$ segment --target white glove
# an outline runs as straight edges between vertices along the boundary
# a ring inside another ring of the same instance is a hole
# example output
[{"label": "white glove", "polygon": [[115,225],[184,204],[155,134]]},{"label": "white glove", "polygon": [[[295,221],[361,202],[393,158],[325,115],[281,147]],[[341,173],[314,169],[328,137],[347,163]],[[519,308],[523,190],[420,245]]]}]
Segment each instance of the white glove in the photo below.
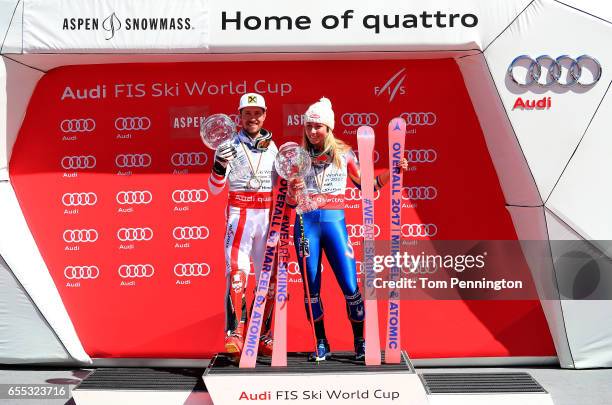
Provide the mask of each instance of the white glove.
[{"label": "white glove", "polygon": [[237,155],[236,149],[230,144],[222,144],[217,150],[215,154],[215,161],[222,165],[223,167],[227,167],[228,163],[235,159]]}]

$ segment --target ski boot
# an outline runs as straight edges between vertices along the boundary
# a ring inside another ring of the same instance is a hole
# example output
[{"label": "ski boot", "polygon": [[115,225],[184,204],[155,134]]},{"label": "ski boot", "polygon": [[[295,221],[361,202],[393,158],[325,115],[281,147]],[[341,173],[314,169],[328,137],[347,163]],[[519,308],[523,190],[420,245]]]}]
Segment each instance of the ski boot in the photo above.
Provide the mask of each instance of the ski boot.
[{"label": "ski boot", "polygon": [[258,349],[258,353],[265,356],[272,356],[273,348],[273,339],[270,335],[266,334],[265,334],[260,337],[260,339]]},{"label": "ski boot", "polygon": [[244,325],[242,321],[234,331],[228,331],[224,341],[225,351],[231,354],[238,355],[238,356],[242,353],[244,342],[243,329],[244,331]]},{"label": "ski boot", "polygon": [[356,338],[355,340],[354,338],[355,359],[357,361],[363,361],[365,358],[365,339],[363,338]]},{"label": "ski boot", "polygon": [[331,353],[329,344],[327,339],[317,339],[317,351],[314,353],[310,353],[309,357],[309,361],[325,361],[331,357]]}]

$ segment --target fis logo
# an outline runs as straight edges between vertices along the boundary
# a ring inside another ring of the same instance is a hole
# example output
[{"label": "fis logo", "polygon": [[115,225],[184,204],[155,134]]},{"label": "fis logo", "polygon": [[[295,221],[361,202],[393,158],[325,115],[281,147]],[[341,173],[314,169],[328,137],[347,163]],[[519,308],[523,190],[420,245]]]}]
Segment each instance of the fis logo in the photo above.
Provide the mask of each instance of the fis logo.
[{"label": "fis logo", "polygon": [[393,101],[396,95],[401,95],[406,94],[405,86],[402,85],[407,75],[403,72],[405,72],[406,68],[402,68],[397,72],[390,78],[381,86],[374,86],[374,94],[378,97],[384,94],[389,97],[389,102]]}]

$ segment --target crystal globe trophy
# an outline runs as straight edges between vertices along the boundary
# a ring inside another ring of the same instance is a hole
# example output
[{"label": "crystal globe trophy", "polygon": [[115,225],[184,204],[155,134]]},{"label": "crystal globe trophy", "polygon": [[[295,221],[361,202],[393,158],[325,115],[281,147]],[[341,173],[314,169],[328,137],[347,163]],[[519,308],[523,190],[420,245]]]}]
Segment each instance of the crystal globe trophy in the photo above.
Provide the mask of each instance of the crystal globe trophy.
[{"label": "crystal globe trophy", "polygon": [[[278,174],[287,181],[291,181],[297,179],[302,179],[309,171],[311,167],[311,160],[309,154],[300,146],[294,142],[287,142],[281,146],[275,160],[275,168]],[[296,191],[296,199],[298,204],[295,211],[300,214],[312,211],[318,208],[317,204],[310,198],[306,190],[302,189]]]},{"label": "crystal globe trophy", "polygon": [[[207,147],[213,150],[225,149],[229,148],[233,149],[235,156],[237,152],[235,148],[231,143],[233,137],[236,132],[236,126],[233,120],[228,116],[224,114],[213,114],[206,118],[200,126],[200,135],[203,142]],[[236,159],[229,162],[230,169],[229,176],[231,180],[237,180],[246,178],[250,175],[249,170],[249,165],[246,156],[239,154]]]}]

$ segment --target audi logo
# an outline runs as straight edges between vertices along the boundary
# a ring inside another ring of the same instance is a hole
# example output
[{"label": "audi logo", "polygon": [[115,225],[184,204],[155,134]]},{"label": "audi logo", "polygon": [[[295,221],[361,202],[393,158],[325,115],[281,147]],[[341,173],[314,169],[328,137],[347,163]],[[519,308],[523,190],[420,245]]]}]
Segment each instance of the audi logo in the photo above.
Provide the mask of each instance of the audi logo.
[{"label": "audi logo", "polygon": [[[374,150],[373,153],[373,162],[374,164],[378,162],[380,159],[380,155],[378,151]],[[354,151],[354,152],[358,158],[359,160],[359,156],[358,151]]]},{"label": "audi logo", "polygon": [[406,126],[430,126],[435,124],[437,120],[436,114],[432,112],[404,112],[399,116],[406,121]]},{"label": "audi logo", "polygon": [[235,126],[240,126],[241,124],[241,120],[240,115],[236,114],[228,114],[229,118],[237,125]]},{"label": "audi logo", "polygon": [[93,229],[68,229],[63,232],[63,240],[67,243],[73,243],[94,242],[98,240],[98,234],[97,230]]},{"label": "audi logo", "polygon": [[300,269],[298,263],[294,261],[289,261],[291,262],[288,262],[286,267],[287,269],[287,273],[290,275],[301,275]]},{"label": "audi logo", "polygon": [[379,122],[379,116],[375,113],[346,113],[341,116],[341,121],[343,125],[348,126],[360,126],[364,125],[373,126],[377,125]]},{"label": "audi logo", "polygon": [[151,126],[151,120],[147,117],[119,117],[115,119],[114,125],[116,129],[120,131],[126,131],[130,130],[137,131],[141,131],[148,130]]},{"label": "audi logo", "polygon": [[438,230],[436,224],[403,224],[401,227],[401,233],[403,237],[432,237],[436,235]]},{"label": "audi logo", "polygon": [[208,157],[204,152],[184,152],[182,153],[174,153],[171,158],[171,163],[175,166],[202,166],[207,163]]},{"label": "audi logo", "polygon": [[204,277],[209,275],[211,271],[210,266],[206,263],[179,263],[174,266],[174,274],[179,277],[198,276]]},{"label": "audi logo", "polygon": [[64,156],[61,161],[61,167],[66,170],[81,169],[90,169],[95,168],[96,164],[96,158],[91,155],[84,156],[83,154],[79,156]]},{"label": "audi logo", "polygon": [[[602,67],[598,60],[588,55],[582,55],[574,59],[568,55],[562,55],[556,58],[556,59],[548,55],[542,55],[534,59],[527,55],[520,55],[513,60],[508,67],[507,74],[510,80],[520,87],[528,87],[535,83],[538,86],[547,88],[556,84],[562,87],[569,87],[576,84],[583,87],[588,87],[592,86],[600,80],[602,73]],[[590,66],[593,70],[593,79],[589,82],[581,81],[582,71],[584,66]],[[516,77],[514,71],[517,66],[526,66],[527,72],[523,80]],[[567,68],[568,73],[564,79],[561,78],[563,65]],[[541,81],[543,67],[547,72],[542,83]]]},{"label": "audi logo", "polygon": [[128,265],[123,265],[119,266],[118,271],[119,276],[123,278],[148,278],[152,277],[155,271],[153,266],[150,264],[130,264]]},{"label": "audi logo", "polygon": [[188,190],[174,190],[172,194],[172,200],[176,203],[200,203],[204,202],[208,200],[208,192],[204,189],[192,189]]},{"label": "audi logo", "polygon": [[173,237],[177,240],[203,240],[209,237],[209,229],[205,226],[186,226],[184,227],[175,227],[173,230]]},{"label": "audi logo", "polygon": [[62,195],[62,201],[63,205],[68,206],[94,206],[97,202],[97,195],[93,192],[79,192],[75,193],[66,193]]},{"label": "audi logo", "polygon": [[437,268],[434,262],[434,266],[428,266],[425,264],[421,263],[418,267],[414,268],[414,264],[408,267],[401,267],[401,271],[402,273],[407,275],[416,274],[431,274],[436,272]]},{"label": "audi logo", "polygon": [[[348,201],[359,201],[362,199],[362,195],[361,190],[355,187],[347,187],[345,193],[345,200]],[[374,200],[378,200],[380,196],[380,192],[381,191],[377,190],[374,193]]]},{"label": "audi logo", "polygon": [[432,200],[436,198],[438,192],[436,187],[432,186],[412,186],[410,187],[403,187],[401,197],[404,200]]},{"label": "audi logo", "polygon": [[64,270],[64,274],[65,278],[70,280],[77,279],[95,279],[99,276],[100,272],[98,266],[67,266]]},{"label": "audi logo", "polygon": [[66,119],[60,122],[60,128],[63,133],[88,132],[90,132],[94,130],[96,126],[95,120],[91,118],[81,118],[77,119]]},{"label": "audi logo", "polygon": [[117,239],[123,242],[130,241],[150,241],[153,237],[153,230],[148,227],[144,227],[140,228],[120,228],[117,232]]},{"label": "audi logo", "polygon": [[140,191],[138,190],[131,191],[121,191],[116,194],[116,199],[117,203],[121,205],[132,204],[147,204],[151,203],[152,199],[152,192],[145,190]]},{"label": "audi logo", "polygon": [[411,150],[405,150],[406,159],[411,163],[429,163],[434,162],[437,158],[437,152],[432,149],[415,149]]},{"label": "audi logo", "polygon": [[152,162],[152,156],[146,153],[141,154],[120,154],[116,156],[115,161],[116,166],[120,168],[135,167],[149,167]]},{"label": "audi logo", "polygon": [[[361,224],[346,224],[348,235],[350,237],[364,237],[364,230],[365,226]],[[373,225],[374,229],[374,237],[378,237],[380,234],[380,227],[375,224]]]}]

